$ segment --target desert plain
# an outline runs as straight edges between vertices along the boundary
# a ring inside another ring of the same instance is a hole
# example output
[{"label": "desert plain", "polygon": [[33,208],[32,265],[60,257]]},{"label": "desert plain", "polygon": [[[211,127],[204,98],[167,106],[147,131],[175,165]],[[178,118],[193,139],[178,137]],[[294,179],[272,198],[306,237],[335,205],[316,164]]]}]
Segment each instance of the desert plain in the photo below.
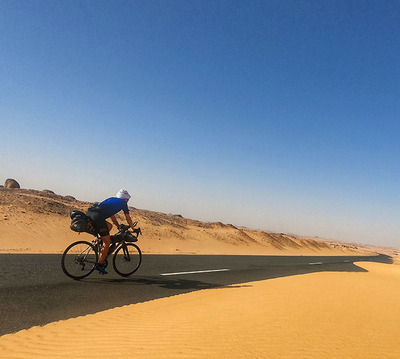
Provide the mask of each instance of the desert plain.
[{"label": "desert plain", "polygon": [[[289,234],[250,229],[229,224],[202,222],[185,218],[178,214],[165,214],[131,207],[131,216],[140,223],[143,233],[139,244],[145,254],[200,254],[346,256],[389,254],[393,263],[354,262],[360,270],[349,272],[317,272],[198,291],[112,309],[98,313],[47,324],[0,336],[0,358],[132,358],[136,357],[147,358],[400,358],[398,339],[400,335],[400,281],[399,249],[381,248]],[[84,210],[91,204],[47,191],[0,188],[0,253],[61,253],[71,243],[79,239],[91,239],[89,234],[78,235],[69,229],[69,212],[73,209]]]}]

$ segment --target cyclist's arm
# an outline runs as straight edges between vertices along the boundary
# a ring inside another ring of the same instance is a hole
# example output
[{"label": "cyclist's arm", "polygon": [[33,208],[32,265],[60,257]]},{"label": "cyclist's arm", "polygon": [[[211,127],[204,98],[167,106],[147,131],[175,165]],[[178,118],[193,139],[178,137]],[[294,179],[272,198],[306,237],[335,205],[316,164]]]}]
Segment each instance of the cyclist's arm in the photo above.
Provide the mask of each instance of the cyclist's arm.
[{"label": "cyclist's arm", "polygon": [[129,214],[130,213],[125,213],[125,217],[129,225],[132,229],[133,230],[134,230],[134,226],[131,218]]},{"label": "cyclist's arm", "polygon": [[116,219],[115,215],[111,216],[110,218],[114,225],[118,227],[119,225],[118,221]]}]

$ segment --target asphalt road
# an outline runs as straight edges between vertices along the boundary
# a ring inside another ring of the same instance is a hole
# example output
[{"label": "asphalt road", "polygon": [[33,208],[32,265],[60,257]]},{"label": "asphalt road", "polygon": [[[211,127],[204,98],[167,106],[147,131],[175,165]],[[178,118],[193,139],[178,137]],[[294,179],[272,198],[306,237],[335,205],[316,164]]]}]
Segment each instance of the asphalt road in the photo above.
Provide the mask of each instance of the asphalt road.
[{"label": "asphalt road", "polygon": [[60,267],[61,255],[0,254],[0,335],[14,332],[34,326],[97,312],[116,307],[203,289],[230,286],[239,286],[243,283],[280,277],[325,271],[366,272],[354,262],[366,260],[391,264],[391,258],[384,255],[372,257],[335,257],[277,256],[232,256],[144,255],[141,268],[129,278],[121,278],[109,267],[109,275],[100,275],[97,271],[81,281],[75,281],[65,276]]}]

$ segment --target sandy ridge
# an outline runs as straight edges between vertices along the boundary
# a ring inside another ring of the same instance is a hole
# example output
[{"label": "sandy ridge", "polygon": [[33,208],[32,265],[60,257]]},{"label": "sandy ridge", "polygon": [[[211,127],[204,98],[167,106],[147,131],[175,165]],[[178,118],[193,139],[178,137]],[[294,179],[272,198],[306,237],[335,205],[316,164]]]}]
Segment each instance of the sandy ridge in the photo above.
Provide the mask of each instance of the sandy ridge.
[{"label": "sandy ridge", "polygon": [[[139,243],[144,253],[181,254],[239,254],[312,255],[365,254],[364,250],[353,245],[335,243],[322,240],[281,233],[274,233],[235,226],[218,222],[210,223],[189,219],[174,215],[138,209],[130,207],[133,219],[138,220],[144,235]],[[75,200],[68,196],[63,196],[43,191],[18,189],[12,190],[2,188],[0,192],[0,252],[7,253],[61,253],[70,243],[81,239],[90,240],[94,237],[87,234],[78,235],[69,229],[70,220],[69,215],[70,211],[74,209],[86,210],[91,203]]]}]

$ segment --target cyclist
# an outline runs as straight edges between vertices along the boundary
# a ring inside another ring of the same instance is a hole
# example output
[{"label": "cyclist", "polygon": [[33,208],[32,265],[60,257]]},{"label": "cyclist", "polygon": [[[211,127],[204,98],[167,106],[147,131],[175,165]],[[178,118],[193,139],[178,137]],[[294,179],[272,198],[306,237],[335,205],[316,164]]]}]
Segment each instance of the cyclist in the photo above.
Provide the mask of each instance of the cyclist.
[{"label": "cyclist", "polygon": [[131,228],[134,229],[134,225],[130,216],[127,203],[131,197],[129,193],[126,190],[122,189],[116,194],[116,197],[109,198],[100,203],[96,203],[87,211],[86,215],[91,218],[99,233],[103,242],[103,246],[101,250],[101,255],[95,268],[104,274],[108,273],[103,266],[105,260],[107,256],[111,242],[110,231],[112,228],[112,224],[105,220],[109,218],[118,229],[119,224],[115,216],[115,214],[122,210],[124,212],[126,220]]}]

